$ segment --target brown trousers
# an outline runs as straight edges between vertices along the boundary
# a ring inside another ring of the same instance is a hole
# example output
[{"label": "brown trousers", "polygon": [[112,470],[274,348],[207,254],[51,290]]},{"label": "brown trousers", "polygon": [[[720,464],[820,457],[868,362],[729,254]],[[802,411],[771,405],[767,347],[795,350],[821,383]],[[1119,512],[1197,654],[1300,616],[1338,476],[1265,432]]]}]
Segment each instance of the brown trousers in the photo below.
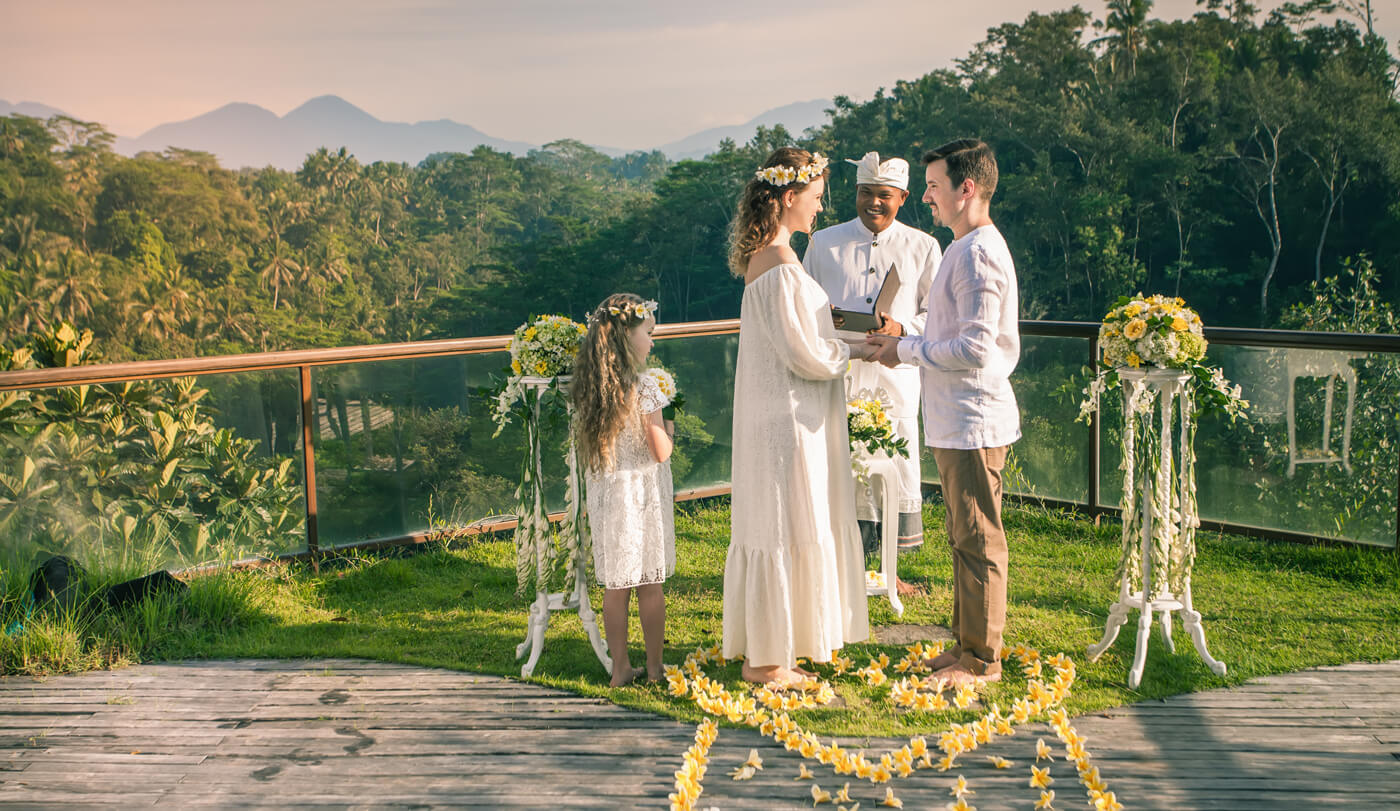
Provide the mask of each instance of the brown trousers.
[{"label": "brown trousers", "polygon": [[992,675],[1001,672],[1000,656],[1006,619],[1008,548],[1001,517],[1002,474],[1009,446],[966,450],[932,448],[946,507],[946,525],[953,564],[954,596],[951,629],[956,641],[954,652],[962,665],[975,674]]}]

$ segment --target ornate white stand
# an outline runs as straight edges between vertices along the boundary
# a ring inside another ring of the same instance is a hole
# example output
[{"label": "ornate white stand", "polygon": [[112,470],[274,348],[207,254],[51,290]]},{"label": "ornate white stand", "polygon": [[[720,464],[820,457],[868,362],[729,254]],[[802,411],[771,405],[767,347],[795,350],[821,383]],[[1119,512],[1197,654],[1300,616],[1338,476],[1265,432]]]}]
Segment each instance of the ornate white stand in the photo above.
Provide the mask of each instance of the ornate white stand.
[{"label": "ornate white stand", "polygon": [[[1193,609],[1189,570],[1180,597],[1164,591],[1157,599],[1145,600],[1144,595],[1152,595],[1153,553],[1154,490],[1161,481],[1170,486],[1172,459],[1171,433],[1173,401],[1177,400],[1183,420],[1189,419],[1189,406],[1184,385],[1190,375],[1169,369],[1120,369],[1119,374],[1129,400],[1138,387],[1148,386],[1157,389],[1161,420],[1159,468],[1155,477],[1144,477],[1140,483],[1134,509],[1141,511],[1140,542],[1142,591],[1130,591],[1132,576],[1130,569],[1125,563],[1120,585],[1119,599],[1111,606],[1102,640],[1087,647],[1089,661],[1096,661],[1114,642],[1131,609],[1139,611],[1138,633],[1134,658],[1127,685],[1134,690],[1141,682],[1154,613],[1159,613],[1165,643],[1169,651],[1174,652],[1170,614],[1177,611],[1199,654],[1212,672],[1218,675],[1226,674],[1226,665],[1213,658],[1208,651],[1201,615]],[[1186,469],[1186,437],[1183,429],[1181,454],[1178,460],[1180,499],[1185,504],[1189,479]],[[1178,533],[1186,533],[1185,516],[1180,511]],[[1160,510],[1164,515],[1173,515],[1169,504]],[[1124,534],[1128,533],[1129,517],[1124,515]]]},{"label": "ornate white stand", "polygon": [[[524,658],[528,650],[529,657],[521,669],[521,678],[528,678],[532,675],[543,649],[551,613],[555,611],[576,610],[595,653],[607,673],[611,675],[612,665],[598,627],[596,616],[588,599],[585,561],[575,553],[572,560],[574,587],[572,592],[549,593],[539,588],[530,607],[526,638],[516,647],[516,659]],[[526,376],[521,381],[535,391],[534,409],[530,417],[537,437],[540,423],[540,395],[554,383],[553,379]],[[570,437],[569,446],[569,474],[574,493],[582,497],[574,446]],[[534,506],[535,516],[547,522],[545,505],[537,490]],[[541,443],[534,442],[535,470],[543,471]],[[567,383],[568,377],[560,377],[558,383]]]},{"label": "ornate white stand", "polygon": [[861,457],[868,470],[872,490],[879,494],[882,520],[881,559],[880,572],[884,582],[877,586],[867,582],[866,592],[868,596],[884,595],[897,616],[902,616],[903,606],[897,591],[897,578],[896,565],[898,549],[898,499],[896,471],[894,459],[886,453],[882,452],[876,455],[869,455],[862,453]]}]

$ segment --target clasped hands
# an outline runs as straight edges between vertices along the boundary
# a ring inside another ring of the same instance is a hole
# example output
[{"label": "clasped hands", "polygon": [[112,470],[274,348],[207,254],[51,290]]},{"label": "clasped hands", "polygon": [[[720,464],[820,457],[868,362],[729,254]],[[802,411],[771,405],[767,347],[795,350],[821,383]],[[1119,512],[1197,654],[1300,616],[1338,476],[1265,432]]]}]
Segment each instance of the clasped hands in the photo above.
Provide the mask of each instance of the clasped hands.
[{"label": "clasped hands", "polygon": [[[904,334],[903,327],[886,313],[880,312],[881,324],[879,328],[866,333],[866,340],[864,344],[853,344],[850,349],[852,358],[882,364],[892,369],[900,363],[897,348],[900,339]],[[842,326],[838,321],[837,326]]]}]

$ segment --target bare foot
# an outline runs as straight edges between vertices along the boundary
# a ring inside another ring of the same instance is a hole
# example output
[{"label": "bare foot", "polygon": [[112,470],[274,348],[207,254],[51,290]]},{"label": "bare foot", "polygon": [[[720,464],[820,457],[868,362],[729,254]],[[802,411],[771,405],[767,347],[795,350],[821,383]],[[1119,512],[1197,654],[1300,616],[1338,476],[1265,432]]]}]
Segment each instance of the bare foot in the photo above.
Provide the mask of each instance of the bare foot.
[{"label": "bare foot", "polygon": [[1001,672],[980,675],[972,672],[959,663],[953,665],[936,671],[933,676],[947,681],[949,685],[955,688],[968,683],[978,683],[989,684],[1001,681]]},{"label": "bare foot", "polygon": [[743,679],[750,682],[774,686],[780,688],[791,687],[802,683],[806,678],[794,670],[777,665],[760,667],[751,667],[747,663],[743,666],[741,674]]},{"label": "bare foot", "polygon": [[643,675],[643,671],[639,669],[633,668],[629,665],[624,671],[614,666],[613,674],[610,683],[610,687],[621,687],[626,686],[635,681]]},{"label": "bare foot", "polygon": [[896,589],[898,596],[905,597],[919,596],[925,594],[925,590],[919,586],[902,580],[896,579]]},{"label": "bare foot", "polygon": [[795,666],[791,669],[804,678],[815,678],[817,674],[800,666]]},{"label": "bare foot", "polygon": [[959,663],[960,658],[960,654],[955,648],[951,648],[944,651],[936,656],[924,661],[925,666],[934,671],[939,671]]},{"label": "bare foot", "polygon": [[664,669],[659,668],[653,672],[649,666],[647,672],[647,680],[651,683],[660,683],[664,678]]}]

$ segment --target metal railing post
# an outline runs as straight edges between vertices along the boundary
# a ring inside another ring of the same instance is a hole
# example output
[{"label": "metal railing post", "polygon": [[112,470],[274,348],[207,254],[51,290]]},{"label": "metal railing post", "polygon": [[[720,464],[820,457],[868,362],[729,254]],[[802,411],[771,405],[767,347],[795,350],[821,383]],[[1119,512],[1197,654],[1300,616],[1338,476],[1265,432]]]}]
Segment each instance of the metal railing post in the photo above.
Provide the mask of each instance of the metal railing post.
[{"label": "metal railing post", "polygon": [[310,365],[299,365],[302,427],[303,469],[307,548],[314,570],[318,570],[319,546],[317,494],[315,456],[315,439],[318,422],[312,385]]},{"label": "metal railing post", "polygon": [[[1091,413],[1089,425],[1090,436],[1089,441],[1087,503],[1089,511],[1094,517],[1095,525],[1099,523],[1100,515],[1099,508],[1099,481],[1101,460],[1100,424],[1101,402],[1100,407]],[[1097,374],[1099,349],[1097,334],[1089,337],[1089,361],[1091,374]]]}]

